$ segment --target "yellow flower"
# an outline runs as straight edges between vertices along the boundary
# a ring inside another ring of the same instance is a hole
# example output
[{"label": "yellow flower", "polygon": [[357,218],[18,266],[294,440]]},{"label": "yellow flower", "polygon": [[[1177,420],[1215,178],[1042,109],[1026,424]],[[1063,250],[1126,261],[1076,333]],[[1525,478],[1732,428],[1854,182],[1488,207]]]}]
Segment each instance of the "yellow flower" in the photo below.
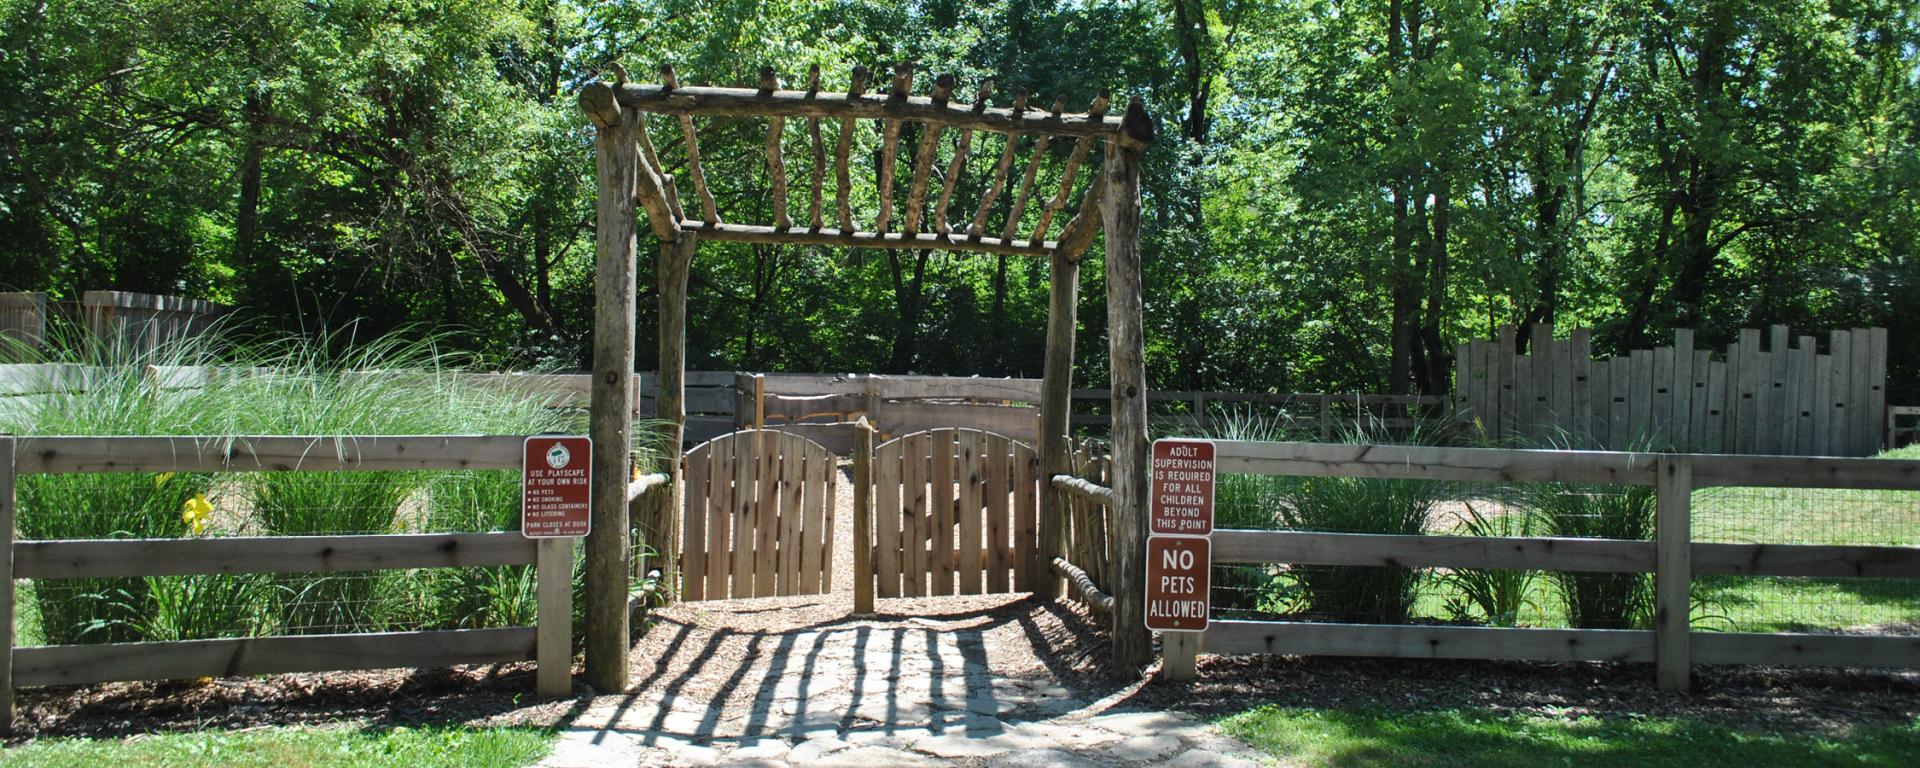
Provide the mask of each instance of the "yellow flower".
[{"label": "yellow flower", "polygon": [[204,494],[197,494],[184,502],[182,520],[190,526],[193,534],[198,535],[204,532],[206,528],[206,522],[210,517],[214,507],[208,502]]},{"label": "yellow flower", "polygon": [[174,476],[174,472],[166,472],[160,474],[155,477],[154,482],[156,487],[162,486],[170,480]]}]

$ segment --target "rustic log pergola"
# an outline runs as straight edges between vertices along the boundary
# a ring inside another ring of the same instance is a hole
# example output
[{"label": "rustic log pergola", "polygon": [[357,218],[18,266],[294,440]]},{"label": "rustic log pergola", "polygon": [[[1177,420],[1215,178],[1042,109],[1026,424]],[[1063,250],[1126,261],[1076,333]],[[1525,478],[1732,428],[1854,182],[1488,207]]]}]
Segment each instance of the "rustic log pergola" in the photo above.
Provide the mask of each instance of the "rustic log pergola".
[{"label": "rustic log pergola", "polygon": [[[690,263],[699,240],[953,251],[1034,256],[1050,260],[1051,285],[1039,447],[1046,477],[1070,471],[1069,410],[1081,255],[1104,228],[1111,361],[1113,482],[1112,535],[1117,560],[1113,627],[1116,674],[1132,675],[1151,658],[1150,638],[1144,627],[1143,590],[1147,446],[1139,240],[1141,156],[1153,137],[1153,125],[1136,97],[1119,116],[1110,115],[1104,93],[1084,113],[1067,113],[1063,98],[1044,111],[1029,108],[1025,91],[1016,92],[1009,107],[989,107],[990,81],[967,103],[954,101],[954,78],[940,75],[927,96],[913,96],[914,64],[900,64],[885,91],[868,93],[868,70],[856,66],[845,91],[821,91],[819,67],[810,69],[804,91],[783,89],[771,67],[762,70],[759,88],[681,86],[671,67],[662,67],[660,84],[631,84],[616,65],[617,82],[588,85],[579,103],[597,130],[596,312],[591,409],[596,461],[592,532],[587,541],[586,674],[599,690],[623,690],[627,683],[628,476],[634,358],[636,230],[641,209],[660,246],[656,267],[659,309],[657,418],[668,425],[664,443],[678,447],[683,433],[686,305]],[[766,120],[766,164],[771,183],[772,223],[744,224],[723,220],[702,168],[695,116]],[[870,226],[851,211],[849,156],[860,120],[878,120],[883,143],[877,180],[879,209]],[[949,207],[977,134],[999,134],[1004,147],[971,221],[949,221]],[[805,119],[812,167],[803,222],[790,210],[782,143],[787,119]],[[695,203],[683,208],[676,180],[663,170],[644,121],[650,112],[678,120]],[[669,462],[674,481],[643,515],[670,572],[680,494],[678,462]],[[1037,573],[1063,552],[1066,532],[1057,491],[1042,488]],[[1044,200],[1031,230],[1020,227],[1053,139],[1074,141],[1054,194]],[[1054,221],[1065,211],[1079,169],[1096,140],[1104,146],[1102,166],[1056,240],[1047,239]],[[894,186],[903,124],[921,123],[903,210],[896,221]],[[829,148],[822,138],[821,120],[838,121],[831,163],[835,184],[831,218],[825,198]],[[936,197],[932,182],[940,138],[954,131],[955,144]],[[999,227],[988,227],[995,200],[1010,191],[1009,210]],[[1013,175],[1021,139],[1034,137],[1023,174]],[[1060,594],[1059,578],[1042,579],[1041,598]]]}]

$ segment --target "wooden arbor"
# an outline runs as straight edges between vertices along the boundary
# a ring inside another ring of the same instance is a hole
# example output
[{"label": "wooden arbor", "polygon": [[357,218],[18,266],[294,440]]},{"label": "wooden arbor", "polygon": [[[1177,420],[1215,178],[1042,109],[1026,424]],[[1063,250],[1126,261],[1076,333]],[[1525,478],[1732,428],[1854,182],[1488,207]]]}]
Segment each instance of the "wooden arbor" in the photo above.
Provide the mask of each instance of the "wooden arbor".
[{"label": "wooden arbor", "polygon": [[[1112,509],[1119,587],[1113,612],[1116,672],[1130,676],[1152,655],[1142,613],[1147,451],[1139,241],[1141,161],[1154,129],[1137,98],[1116,118],[1104,93],[1083,113],[1066,113],[1063,98],[1044,111],[1029,108],[1025,91],[1016,92],[1009,108],[989,107],[990,82],[968,103],[955,103],[953,77],[940,76],[927,96],[913,96],[914,65],[901,64],[886,91],[868,93],[868,70],[857,66],[845,91],[823,92],[815,66],[803,91],[783,89],[772,69],[762,69],[759,89],[680,86],[671,67],[662,68],[660,84],[630,84],[617,66],[618,82],[589,84],[580,95],[580,105],[596,128],[598,186],[595,329],[591,433],[596,445],[593,533],[587,544],[586,672],[590,683],[605,691],[627,685],[626,502],[634,359],[636,229],[641,209],[661,246],[656,266],[659,306],[657,419],[670,424],[666,443],[678,446],[685,421],[684,390],[686,300],[690,263],[698,240],[983,252],[1048,258],[1051,266],[1051,301],[1043,388],[1041,449],[1046,475],[1069,472],[1068,420],[1080,257],[1101,229],[1105,229],[1116,499]],[[702,168],[695,116],[766,121],[765,163],[771,186],[772,222],[746,225],[723,220]],[[877,173],[878,215],[856,219],[850,201],[849,156],[862,120],[877,120],[882,142]],[[677,182],[662,166],[644,120],[648,113],[672,116],[678,125],[694,199],[683,208]],[[949,220],[955,188],[976,145],[986,154],[992,136],[999,136],[999,158],[970,220]],[[805,120],[811,160],[804,212],[790,210],[783,136],[788,119]],[[1054,138],[1074,141],[1053,194],[1038,204],[1036,223],[1024,228],[1036,181]],[[1047,237],[1068,203],[1079,169],[1096,140],[1103,145],[1103,163],[1056,240]],[[1040,557],[1045,564],[1062,551],[1064,534],[1057,495],[1042,493]],[[662,543],[676,541],[677,490],[655,501],[641,527]],[[829,147],[821,132],[824,119],[839,129],[830,166],[835,180],[831,216],[825,199]],[[921,124],[908,169],[897,169],[903,124]],[[934,173],[943,135],[956,138],[936,194]],[[908,175],[904,208],[895,216],[896,175]],[[1009,192],[1006,213],[990,228],[995,202]],[[1019,148],[1032,137],[1024,172],[1015,172]],[[1057,596],[1060,581],[1047,578],[1041,597]]]}]

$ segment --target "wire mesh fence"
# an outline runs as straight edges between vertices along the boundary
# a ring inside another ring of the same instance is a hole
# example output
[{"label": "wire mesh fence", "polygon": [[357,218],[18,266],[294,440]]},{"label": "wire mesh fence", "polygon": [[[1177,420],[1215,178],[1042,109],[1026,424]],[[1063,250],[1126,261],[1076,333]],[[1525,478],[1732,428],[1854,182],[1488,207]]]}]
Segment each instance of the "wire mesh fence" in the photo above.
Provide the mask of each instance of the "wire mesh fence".
[{"label": "wire mesh fence", "polygon": [[[23,583],[17,595],[21,645],[49,645],[520,626],[535,624],[537,600],[531,565],[322,573],[223,574],[35,580]],[[24,540],[154,539],[517,531],[520,518],[520,477],[513,471],[77,474],[22,475],[17,488],[19,537]]]},{"label": "wire mesh fence", "polygon": [[[1363,623],[1438,623],[1530,627],[1651,628],[1653,577],[1647,574],[1275,564],[1216,564],[1211,595],[1216,617]],[[1222,475],[1216,493],[1217,528],[1358,533],[1653,540],[1656,498],[1652,487],[1552,483],[1494,484],[1398,480]],[[1708,631],[1920,634],[1920,581],[1897,579],[1722,576],[1702,574],[1692,580],[1693,627]],[[1782,544],[1920,545],[1920,492],[1773,488],[1703,488],[1693,493],[1692,534],[1695,542]]]}]

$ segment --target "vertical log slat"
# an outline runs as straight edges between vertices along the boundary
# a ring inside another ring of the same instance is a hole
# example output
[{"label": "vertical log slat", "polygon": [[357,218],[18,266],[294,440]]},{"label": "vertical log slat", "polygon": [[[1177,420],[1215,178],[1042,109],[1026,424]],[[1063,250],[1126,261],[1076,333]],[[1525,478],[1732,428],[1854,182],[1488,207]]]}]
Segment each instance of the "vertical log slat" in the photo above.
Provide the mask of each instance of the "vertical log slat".
[{"label": "vertical log slat", "polygon": [[[893,213],[893,187],[899,140],[903,120],[889,119],[884,122],[883,145],[877,182],[879,198],[879,210],[875,231],[881,233],[888,233]],[[888,97],[889,102],[903,102],[909,97],[915,65],[911,62],[901,62],[896,65],[892,88]]]},{"label": "vertical log slat", "polygon": [[[858,121],[851,117],[842,117],[840,121],[840,131],[836,151],[836,176],[837,184],[836,199],[839,227],[842,231],[853,231],[850,203],[850,180],[849,159],[853,137]],[[864,92],[869,71],[863,66],[855,66],[846,98],[850,101],[858,100]]]},{"label": "vertical log slat", "polygon": [[[905,215],[904,232],[909,235],[918,234],[922,222],[924,203],[930,180],[934,157],[943,126],[938,123],[924,123],[915,152],[913,172]],[[947,103],[955,82],[951,74],[942,74],[937,79],[931,97],[933,104],[944,107]]]},{"label": "vertical log slat", "polygon": [[[791,229],[792,222],[788,212],[787,187],[781,148],[785,119],[778,116],[769,116],[768,121],[768,131],[765,143],[765,151],[770,182],[773,214],[776,229]],[[760,72],[760,93],[770,96],[780,88],[778,76],[771,66],[764,66]]]},{"label": "vertical log slat", "polygon": [[[820,128],[820,117],[808,118],[808,133],[811,144],[813,164],[810,187],[810,206],[809,225],[812,230],[819,231],[823,226],[823,196],[825,165],[825,149]],[[808,98],[816,98],[818,94],[820,69],[819,64],[812,64],[809,69],[807,91]]]},{"label": "vertical log slat", "polygon": [[[934,210],[934,220],[933,231],[943,235],[950,234],[951,229],[948,223],[947,213],[956,184],[964,172],[972,141],[973,130],[963,128],[958,137],[955,152],[949,164],[945,181],[939,198]],[[993,89],[993,81],[988,80],[982,86],[973,103],[973,111],[982,112]]]},{"label": "vertical log slat", "polygon": [[[1025,172],[1002,231],[1002,240],[1010,242],[1016,235],[1040,167],[1046,161],[1051,139],[1049,134],[1041,134],[1037,139],[1031,154],[1028,166]],[[1058,97],[1052,106],[1051,114],[1055,119],[1063,112],[1065,105],[1065,97]]]},{"label": "vertical log slat", "polygon": [[[1078,171],[1093,142],[1092,137],[1082,137],[1076,141],[1062,173],[1059,185],[1055,194],[1045,205],[1030,242],[1044,242],[1053,218],[1065,207]],[[1088,112],[1089,116],[1097,119],[1104,115],[1109,103],[1109,93],[1102,92],[1097,95]]]},{"label": "vertical log slat", "polygon": [[[976,240],[983,236],[985,222],[992,205],[1005,188],[1009,172],[1017,150],[1020,134],[1013,132],[1004,133],[1005,147],[995,170],[992,183],[982,198],[969,229],[969,237]],[[1016,89],[1011,111],[1016,119],[1020,118],[1026,110],[1027,102],[1027,93],[1025,88]]]},{"label": "vertical log slat", "polygon": [[[720,220],[713,197],[706,183],[700,160],[697,135],[690,115],[680,115],[679,120],[688,153],[687,169],[695,187],[695,192],[702,205],[703,220],[710,224],[719,223]],[[670,65],[662,65],[661,70],[663,85],[668,90],[678,87],[676,74]]]}]

